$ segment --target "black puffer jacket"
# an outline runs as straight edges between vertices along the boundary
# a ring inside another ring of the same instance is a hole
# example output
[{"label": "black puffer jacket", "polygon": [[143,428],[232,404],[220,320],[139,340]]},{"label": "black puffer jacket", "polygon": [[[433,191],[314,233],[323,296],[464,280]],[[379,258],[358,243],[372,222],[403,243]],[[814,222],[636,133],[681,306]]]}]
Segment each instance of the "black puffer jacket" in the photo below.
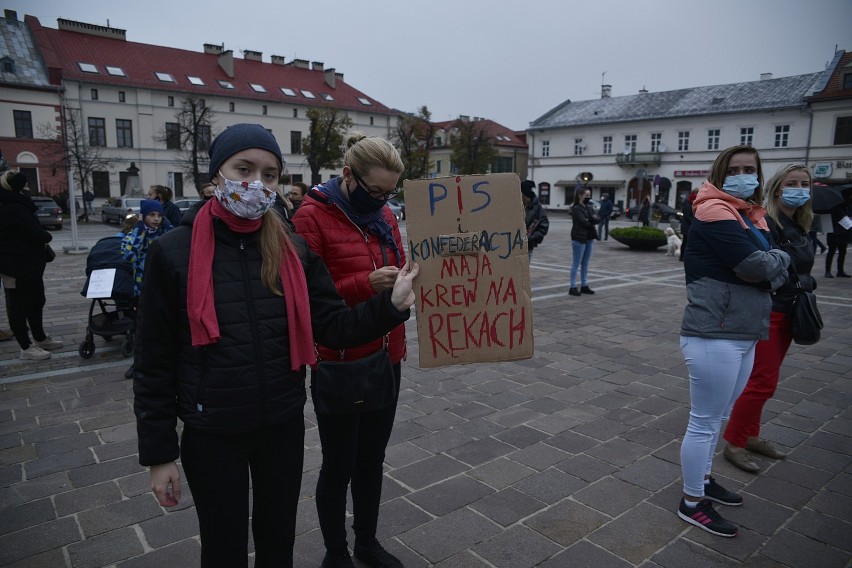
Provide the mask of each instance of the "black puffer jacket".
[{"label": "black puffer jacket", "polygon": [[26,194],[0,189],[0,273],[26,281],[37,281],[42,279],[46,264],[45,245],[52,240],[52,235],[42,228],[35,215],[37,208],[30,197]]},{"label": "black puffer jacket", "polygon": [[533,250],[534,248],[542,243],[549,230],[549,220],[545,211],[538,198],[536,196],[525,208],[525,222],[528,238],[528,244],[529,250]]},{"label": "black puffer jacket", "polygon": [[595,228],[595,224],[592,212],[588,206],[582,203],[572,206],[571,212],[573,224],[571,232],[571,240],[585,243],[589,240],[593,240],[597,239],[597,232]]},{"label": "black puffer jacket", "polygon": [[[815,258],[814,249],[804,230],[785,214],[779,211],[780,224],[767,214],[765,218],[774,242],[784,251],[789,254],[793,266],[803,289],[807,291],[812,291],[816,289],[816,280],[812,277],[811,272]],[[790,269],[790,278],[772,294],[772,311],[789,312],[792,302],[797,292],[796,278]]]},{"label": "black puffer jacket", "polygon": [[[174,461],[179,455],[176,418],[195,428],[218,433],[249,432],[263,425],[279,423],[302,411],[306,398],[303,368],[300,373],[291,370],[285,300],[269,291],[260,279],[261,255],[258,245],[259,233],[234,234],[220,220],[213,220],[216,243],[213,270],[215,304],[221,337],[216,344],[193,349],[187,315],[187,277],[194,210],[188,212],[180,226],[153,243],[149,250],[137,324],[134,386],[140,465],[152,465]],[[356,346],[385,334],[409,318],[409,310],[400,312],[391,303],[389,290],[350,310],[337,293],[326,266],[318,256],[311,252],[300,237],[292,236],[306,274],[315,341],[337,348]]]}]

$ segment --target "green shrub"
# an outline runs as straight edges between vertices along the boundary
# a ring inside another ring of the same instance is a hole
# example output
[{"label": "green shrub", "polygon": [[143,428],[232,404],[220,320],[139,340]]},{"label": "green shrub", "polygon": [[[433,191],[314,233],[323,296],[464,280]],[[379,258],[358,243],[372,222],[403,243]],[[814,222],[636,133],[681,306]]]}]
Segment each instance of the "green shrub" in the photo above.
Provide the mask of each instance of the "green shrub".
[{"label": "green shrub", "polygon": [[659,239],[666,240],[667,237],[662,229],[651,227],[624,227],[612,229],[610,232],[610,236],[617,238],[648,239]]}]

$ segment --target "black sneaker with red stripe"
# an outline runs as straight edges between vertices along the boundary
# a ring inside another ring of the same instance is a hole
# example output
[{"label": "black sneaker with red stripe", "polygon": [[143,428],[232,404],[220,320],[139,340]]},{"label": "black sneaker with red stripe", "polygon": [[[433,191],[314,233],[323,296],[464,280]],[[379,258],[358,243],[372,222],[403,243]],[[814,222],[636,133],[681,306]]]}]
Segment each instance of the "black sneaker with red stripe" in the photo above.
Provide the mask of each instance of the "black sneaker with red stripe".
[{"label": "black sneaker with red stripe", "polygon": [[731,538],[737,536],[738,530],[737,526],[723,518],[713,507],[712,503],[706,499],[701,500],[696,507],[688,507],[682,497],[678,511],[678,516],[687,522],[692,524],[706,531],[719,536]]}]

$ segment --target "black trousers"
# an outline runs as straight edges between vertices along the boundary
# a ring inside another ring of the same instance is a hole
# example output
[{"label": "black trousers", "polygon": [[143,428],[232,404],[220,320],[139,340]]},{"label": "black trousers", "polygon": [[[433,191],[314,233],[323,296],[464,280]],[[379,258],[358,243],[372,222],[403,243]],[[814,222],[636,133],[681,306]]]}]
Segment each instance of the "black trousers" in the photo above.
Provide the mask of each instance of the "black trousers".
[{"label": "black trousers", "polygon": [[248,562],[249,474],[251,479],[253,507],[251,515],[255,552],[255,568],[292,567],[296,520],[304,456],[304,415],[300,412],[283,423],[238,435],[220,435],[185,427],[182,436],[181,459],[194,500],[199,521],[202,549],[201,568],[231,568],[246,567]]},{"label": "black trousers", "polygon": [[[351,482],[351,489],[356,540],[370,542],[376,534],[381,493],[385,452],[393,427],[397,398],[388,408],[373,411],[353,414],[335,415],[317,413],[318,426],[322,448],[323,461],[316,489],[316,503],[321,531],[326,549],[332,554],[342,554],[347,548],[345,520],[347,488]],[[401,378],[401,368],[399,362],[393,366],[397,397]]]},{"label": "black trousers", "polygon": [[826,257],[826,273],[831,272],[831,267],[835,252],[837,252],[837,273],[844,273],[845,260],[848,244],[848,235],[845,233],[841,234],[833,233],[828,233],[827,236],[828,251]]},{"label": "black trousers", "polygon": [[26,350],[32,345],[28,331],[32,330],[33,338],[37,341],[42,341],[47,338],[43,328],[43,308],[46,302],[44,284],[42,279],[34,280],[26,280],[16,279],[16,286],[13,290],[4,286],[7,315],[10,327],[21,349]]}]

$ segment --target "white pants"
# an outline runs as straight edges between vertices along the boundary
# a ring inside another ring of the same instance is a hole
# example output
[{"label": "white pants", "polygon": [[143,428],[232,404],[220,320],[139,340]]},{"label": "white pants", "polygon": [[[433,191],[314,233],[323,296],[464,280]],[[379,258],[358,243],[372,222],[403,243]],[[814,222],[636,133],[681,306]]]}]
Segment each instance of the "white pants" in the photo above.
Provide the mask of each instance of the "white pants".
[{"label": "white pants", "polygon": [[680,343],[682,353],[689,372],[691,409],[686,433],[681,446],[681,462],[684,493],[691,496],[704,497],[704,479],[711,471],[712,462],[723,421],[727,419],[736,400],[743,390],[751,373],[754,360],[756,340],[740,340],[710,339],[681,336]]}]

